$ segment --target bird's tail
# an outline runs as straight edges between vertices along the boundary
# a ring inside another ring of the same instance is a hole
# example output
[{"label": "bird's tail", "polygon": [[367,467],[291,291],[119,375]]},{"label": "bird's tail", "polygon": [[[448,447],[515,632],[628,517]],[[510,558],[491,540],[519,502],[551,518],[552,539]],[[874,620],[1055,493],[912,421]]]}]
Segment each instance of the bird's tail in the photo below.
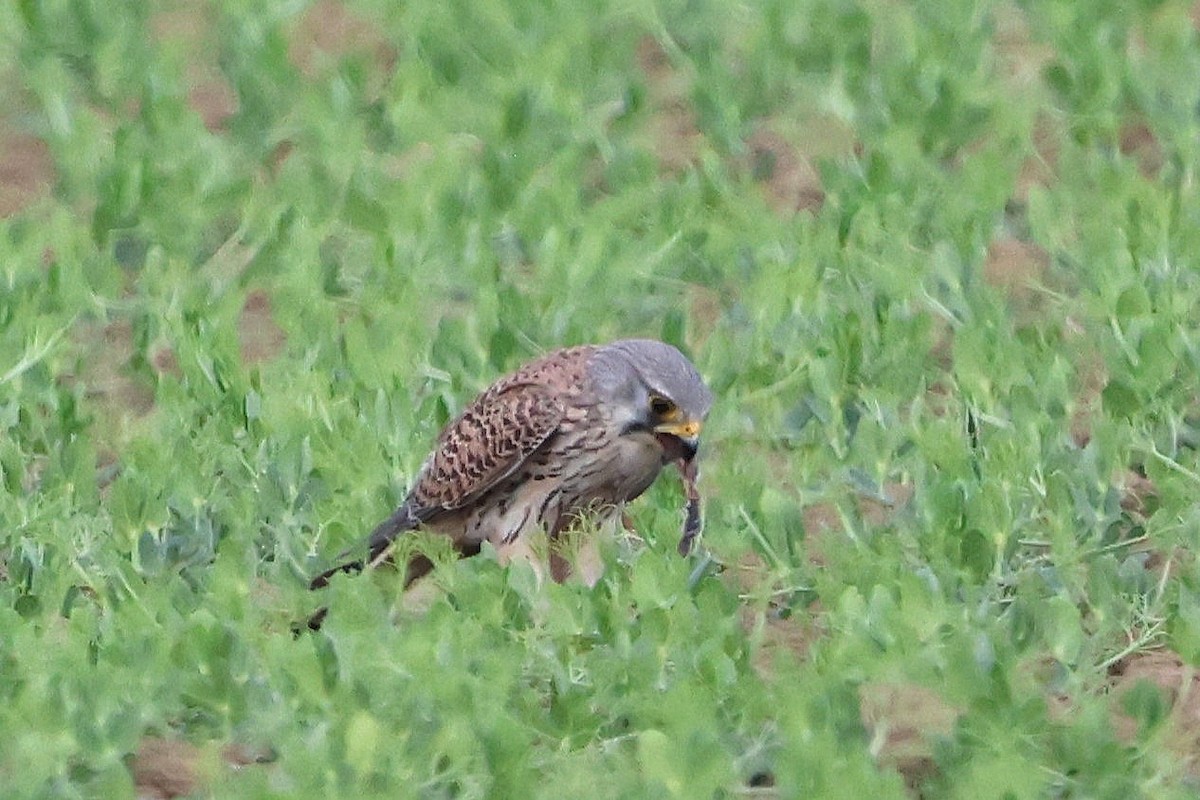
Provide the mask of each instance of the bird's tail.
[{"label": "bird's tail", "polygon": [[[312,578],[309,585],[310,591],[326,587],[333,576],[342,573],[359,573],[367,566],[374,566],[386,557],[390,545],[400,534],[414,529],[421,523],[419,518],[406,503],[372,531],[367,541],[367,557],[342,561]],[[347,551],[338,557],[344,560],[354,551]]]},{"label": "bird's tail", "polygon": [[[346,560],[352,551],[346,551],[339,556],[340,563],[322,572],[311,579],[308,589],[315,590],[325,588],[333,576],[342,573],[361,573],[367,565],[373,566],[386,558],[390,545],[400,534],[415,529],[420,523],[420,517],[405,503],[386,520],[376,527],[367,540],[367,559],[362,558]],[[327,606],[323,606],[310,616],[305,625],[309,630],[315,631],[319,630],[329,610]],[[409,568],[409,576],[415,574],[411,562]],[[299,634],[302,629],[297,625],[294,629],[294,633]]]},{"label": "bird's tail", "polygon": [[364,567],[364,562],[360,559],[343,562],[320,573],[312,578],[309,584],[309,590],[315,590],[325,588],[328,584],[330,578],[339,573],[356,573],[361,572]]}]

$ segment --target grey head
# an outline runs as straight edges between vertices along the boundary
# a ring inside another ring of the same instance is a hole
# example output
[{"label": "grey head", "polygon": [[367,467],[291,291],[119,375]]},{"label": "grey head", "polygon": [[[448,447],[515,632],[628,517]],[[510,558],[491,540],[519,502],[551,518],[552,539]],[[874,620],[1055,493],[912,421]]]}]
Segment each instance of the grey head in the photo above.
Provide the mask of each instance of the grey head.
[{"label": "grey head", "polygon": [[656,340],[644,339],[625,339],[601,346],[589,362],[590,379],[597,394],[610,408],[614,422],[627,434],[650,433],[658,436],[668,451],[678,449],[668,445],[667,439],[677,439],[684,458],[691,458],[697,449],[699,433],[712,405],[713,395],[693,364],[675,347]]}]

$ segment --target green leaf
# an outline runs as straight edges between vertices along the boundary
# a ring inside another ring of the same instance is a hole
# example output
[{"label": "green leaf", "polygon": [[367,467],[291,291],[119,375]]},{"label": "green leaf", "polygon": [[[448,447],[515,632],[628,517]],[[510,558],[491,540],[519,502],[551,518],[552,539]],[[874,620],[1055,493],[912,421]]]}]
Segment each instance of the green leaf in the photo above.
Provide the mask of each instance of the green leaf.
[{"label": "green leaf", "polygon": [[1102,391],[1102,399],[1104,410],[1112,417],[1131,417],[1139,411],[1142,405],[1137,392],[1132,388],[1120,380],[1110,380]]},{"label": "green leaf", "polygon": [[348,721],[345,734],[346,762],[360,775],[366,774],[372,769],[375,762],[382,732],[379,722],[368,711],[357,711]]},{"label": "green leaf", "polygon": [[1127,288],[1121,293],[1116,302],[1115,311],[1118,318],[1123,322],[1150,314],[1152,309],[1150,298],[1146,288],[1140,285]]},{"label": "green leaf", "polygon": [[668,735],[661,730],[649,729],[639,732],[637,739],[637,747],[639,764],[647,779],[654,785],[661,785],[670,795],[677,796],[682,795],[685,783],[679,771],[681,755]]}]

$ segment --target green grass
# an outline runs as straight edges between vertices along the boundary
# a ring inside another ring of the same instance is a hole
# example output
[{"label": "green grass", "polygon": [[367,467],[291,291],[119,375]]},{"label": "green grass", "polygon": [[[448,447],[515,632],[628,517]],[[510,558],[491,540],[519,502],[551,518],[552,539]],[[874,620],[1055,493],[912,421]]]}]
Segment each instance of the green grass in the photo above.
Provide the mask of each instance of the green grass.
[{"label": "green grass", "polygon": [[[200,797],[1190,797],[1200,792],[1193,668],[1200,665],[1200,458],[1200,34],[1189,2],[959,2],[500,2],[160,3],[22,0],[0,9],[0,199],[0,293],[0,796],[125,798],[146,787],[146,740],[184,741]],[[483,557],[440,567],[422,607],[404,600],[394,574],[339,581],[318,601],[304,583],[397,504],[439,427],[495,375],[552,346],[635,335],[661,337],[690,351],[718,396],[704,441],[705,547],[724,571],[675,555],[683,494],[666,478],[633,509],[645,545],[605,542],[606,574],[596,586],[536,584],[530,571]],[[289,627],[325,600],[334,608],[323,632],[293,638]],[[227,744],[268,762],[228,769]]]}]

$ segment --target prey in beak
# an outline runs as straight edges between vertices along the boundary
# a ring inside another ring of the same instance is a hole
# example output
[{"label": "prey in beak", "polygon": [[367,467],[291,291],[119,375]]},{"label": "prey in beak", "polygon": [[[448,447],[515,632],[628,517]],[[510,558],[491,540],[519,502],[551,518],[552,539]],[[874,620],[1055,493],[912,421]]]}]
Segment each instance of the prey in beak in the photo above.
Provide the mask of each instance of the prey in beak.
[{"label": "prey in beak", "polygon": [[702,426],[702,422],[691,420],[684,421],[664,422],[651,428],[664,450],[663,464],[679,460],[690,462],[695,458],[699,445],[699,436]]},{"label": "prey in beak", "polygon": [[696,456],[698,451],[700,434],[711,400],[705,388],[705,396],[701,402],[689,404],[690,412],[666,396],[659,394],[650,394],[648,400],[647,426],[663,449],[662,460],[663,465],[673,463],[678,469],[684,485],[686,501],[682,533],[678,548],[680,554],[686,556],[691,552],[702,527]]},{"label": "prey in beak", "polygon": [[674,463],[678,470],[684,483],[686,502],[682,535],[678,547],[679,554],[686,556],[690,553],[702,527],[700,507],[700,497],[697,486],[698,476],[697,465],[694,459],[697,454],[702,423],[692,420],[660,423],[652,429],[664,449],[663,463]]}]

